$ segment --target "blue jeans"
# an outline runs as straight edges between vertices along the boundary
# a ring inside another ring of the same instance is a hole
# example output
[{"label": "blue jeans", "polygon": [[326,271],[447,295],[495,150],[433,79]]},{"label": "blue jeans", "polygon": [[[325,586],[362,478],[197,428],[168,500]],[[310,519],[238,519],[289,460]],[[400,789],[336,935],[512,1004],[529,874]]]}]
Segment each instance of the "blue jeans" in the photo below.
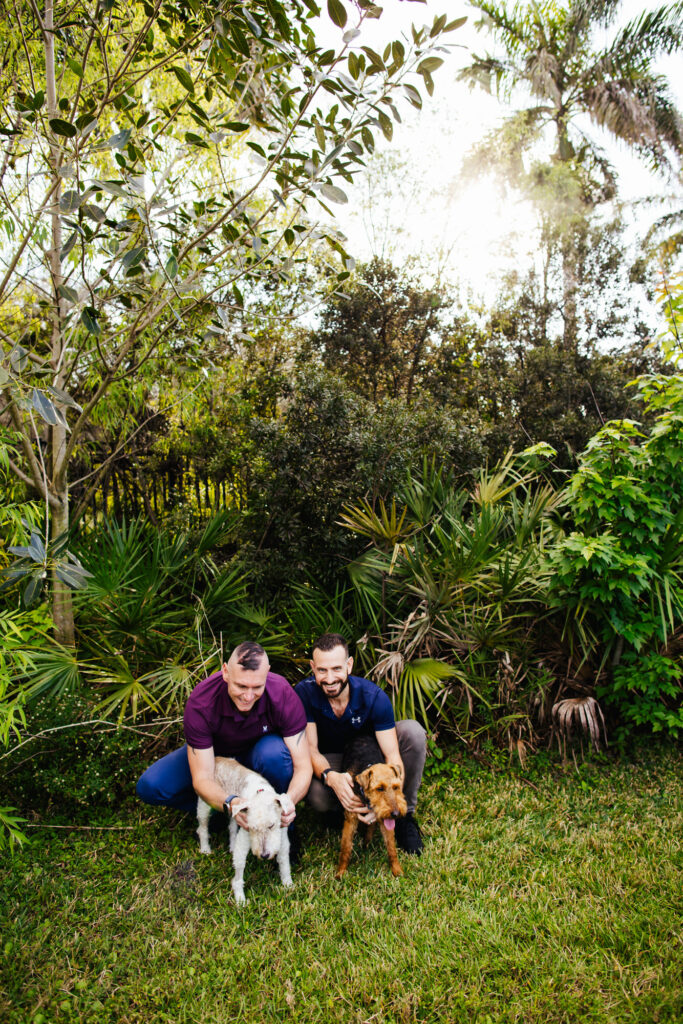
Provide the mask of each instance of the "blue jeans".
[{"label": "blue jeans", "polygon": [[[165,756],[150,766],[139,779],[136,786],[136,793],[145,803],[172,807],[192,814],[196,813],[197,796],[193,788],[187,753],[187,745]],[[258,740],[250,750],[236,758],[241,764],[263,775],[278,793],[286,792],[293,774],[292,756],[282,738],[275,735],[268,735]]]}]

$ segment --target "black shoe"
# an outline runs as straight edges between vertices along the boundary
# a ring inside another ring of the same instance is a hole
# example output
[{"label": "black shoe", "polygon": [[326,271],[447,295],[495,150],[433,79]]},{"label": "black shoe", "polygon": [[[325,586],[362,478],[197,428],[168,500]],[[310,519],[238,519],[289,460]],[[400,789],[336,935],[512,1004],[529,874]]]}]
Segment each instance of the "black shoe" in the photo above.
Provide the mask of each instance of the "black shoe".
[{"label": "black shoe", "polygon": [[412,813],[408,813],[405,817],[398,819],[396,823],[396,842],[399,848],[409,854],[421,856],[424,845],[420,829]]},{"label": "black shoe", "polygon": [[300,861],[302,853],[302,847],[296,823],[294,821],[288,828],[290,866],[297,866]]}]

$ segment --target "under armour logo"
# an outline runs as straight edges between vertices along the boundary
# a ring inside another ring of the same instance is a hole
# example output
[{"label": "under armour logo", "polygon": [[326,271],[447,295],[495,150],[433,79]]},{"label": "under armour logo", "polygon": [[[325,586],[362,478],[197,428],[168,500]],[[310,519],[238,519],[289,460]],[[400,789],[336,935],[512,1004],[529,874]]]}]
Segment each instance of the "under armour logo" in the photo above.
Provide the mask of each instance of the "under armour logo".
[{"label": "under armour logo", "polygon": [[360,724],[362,720],[361,717],[362,716],[354,717],[352,715],[351,720],[352,724]]},{"label": "under armour logo", "polygon": [[268,732],[268,725],[264,725],[263,728],[263,732],[266,733]]}]

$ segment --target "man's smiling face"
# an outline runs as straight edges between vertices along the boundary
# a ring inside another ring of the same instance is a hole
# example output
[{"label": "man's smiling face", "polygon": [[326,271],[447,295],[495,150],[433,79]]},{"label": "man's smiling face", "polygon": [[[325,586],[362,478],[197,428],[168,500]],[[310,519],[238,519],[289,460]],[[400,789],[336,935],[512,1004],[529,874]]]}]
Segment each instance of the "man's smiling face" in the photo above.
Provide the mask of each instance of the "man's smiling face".
[{"label": "man's smiling face", "polygon": [[264,656],[257,670],[248,670],[242,667],[233,655],[228,662],[223,664],[222,669],[223,678],[227,684],[228,694],[233,703],[238,710],[245,714],[249,713],[264,692],[269,668],[268,658]]},{"label": "man's smiling face", "polygon": [[312,659],[310,663],[316,682],[326,696],[330,699],[339,698],[348,684],[348,678],[353,666],[353,658],[347,656],[345,649],[341,644],[328,651],[314,649]]}]

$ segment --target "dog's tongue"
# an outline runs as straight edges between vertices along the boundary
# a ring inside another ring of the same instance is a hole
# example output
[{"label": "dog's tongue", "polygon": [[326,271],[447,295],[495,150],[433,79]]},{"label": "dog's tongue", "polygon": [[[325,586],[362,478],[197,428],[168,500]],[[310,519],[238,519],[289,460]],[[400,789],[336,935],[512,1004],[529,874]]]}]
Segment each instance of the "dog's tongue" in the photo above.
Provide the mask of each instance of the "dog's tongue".
[{"label": "dog's tongue", "polygon": [[384,827],[389,831],[393,831],[395,827],[395,820],[391,818],[383,820]]}]

